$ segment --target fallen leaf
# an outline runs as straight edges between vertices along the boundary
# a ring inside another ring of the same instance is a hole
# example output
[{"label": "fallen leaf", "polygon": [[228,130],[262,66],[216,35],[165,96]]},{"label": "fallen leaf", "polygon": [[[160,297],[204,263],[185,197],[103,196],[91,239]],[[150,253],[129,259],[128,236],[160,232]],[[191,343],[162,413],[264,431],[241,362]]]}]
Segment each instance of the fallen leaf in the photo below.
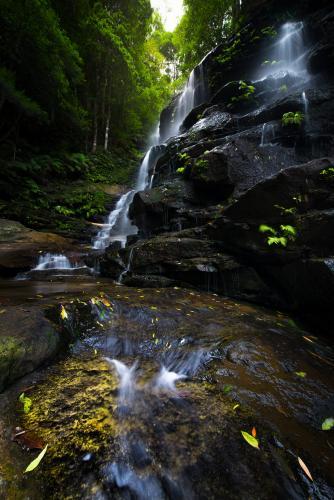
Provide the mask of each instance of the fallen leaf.
[{"label": "fallen leaf", "polygon": [[334,418],[330,417],[332,418],[326,418],[322,424],[322,430],[326,431],[331,430],[334,426]]},{"label": "fallen leaf", "polygon": [[18,432],[12,436],[12,440],[17,443],[30,450],[35,449],[43,449],[44,445],[42,441],[37,437],[31,433],[26,431],[21,431],[19,432]]},{"label": "fallen leaf", "polygon": [[311,474],[308,468],[301,458],[299,456],[298,459],[299,464],[303,470],[306,475],[308,476],[311,481],[313,481],[312,475]]},{"label": "fallen leaf", "polygon": [[253,427],[251,433],[254,438],[256,438],[257,432],[255,427]]},{"label": "fallen leaf", "polygon": [[235,410],[239,407],[240,407],[240,404],[235,404],[232,409]]},{"label": "fallen leaf", "polygon": [[302,378],[305,378],[307,374],[306,373],[306,372],[301,371],[299,372],[295,372],[296,375]]},{"label": "fallen leaf", "polygon": [[257,439],[245,431],[241,431],[241,433],[246,442],[251,446],[255,448],[259,449],[259,443]]},{"label": "fallen leaf", "polygon": [[225,385],[223,388],[223,390],[224,394],[228,394],[233,388],[233,386],[229,385]]},{"label": "fallen leaf", "polygon": [[61,314],[61,319],[64,320],[68,319],[68,314],[64,306],[62,304],[61,306],[61,311],[60,316]]},{"label": "fallen leaf", "polygon": [[0,314],[2,314],[6,312],[6,309],[2,309],[1,311],[0,309]]},{"label": "fallen leaf", "polygon": [[36,467],[37,468],[44,456],[47,450],[48,446],[47,444],[44,449],[42,451],[27,467],[24,472],[25,473],[33,471]]}]

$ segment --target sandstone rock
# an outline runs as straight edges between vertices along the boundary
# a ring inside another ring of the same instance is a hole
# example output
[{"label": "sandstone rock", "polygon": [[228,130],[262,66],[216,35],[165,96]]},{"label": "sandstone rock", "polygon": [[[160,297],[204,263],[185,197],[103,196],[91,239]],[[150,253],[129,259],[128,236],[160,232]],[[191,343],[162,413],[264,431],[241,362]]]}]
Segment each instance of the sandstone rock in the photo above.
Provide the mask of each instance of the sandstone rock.
[{"label": "sandstone rock", "polygon": [[30,229],[17,222],[4,219],[0,219],[0,273],[4,275],[14,275],[19,272],[29,270],[37,264],[38,257],[41,252],[63,253],[65,251],[75,250],[71,241],[57,235],[50,233],[37,232]]}]

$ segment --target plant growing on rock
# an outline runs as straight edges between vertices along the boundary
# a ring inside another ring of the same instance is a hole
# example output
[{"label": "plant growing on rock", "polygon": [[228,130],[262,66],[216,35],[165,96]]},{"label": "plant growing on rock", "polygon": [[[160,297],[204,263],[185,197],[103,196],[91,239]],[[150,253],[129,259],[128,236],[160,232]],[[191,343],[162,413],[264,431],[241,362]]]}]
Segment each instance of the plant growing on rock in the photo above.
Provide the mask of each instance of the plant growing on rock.
[{"label": "plant growing on rock", "polygon": [[273,26],[269,26],[262,29],[261,30],[261,34],[264,36],[272,37],[276,37],[277,36],[277,32]]},{"label": "plant growing on rock", "polygon": [[248,85],[245,81],[240,80],[242,81],[239,81],[239,91],[242,93],[238,96],[233,96],[231,99],[231,104],[241,101],[246,101],[252,98],[254,94],[256,88],[252,85]]},{"label": "plant growing on rock", "polygon": [[334,177],[334,167],[327,167],[327,168],[322,170],[319,174],[325,178],[328,178],[333,179]]},{"label": "plant growing on rock", "polygon": [[300,127],[304,121],[305,116],[304,115],[304,114],[299,111],[297,112],[288,112],[283,114],[282,119],[282,125],[285,126],[295,125]]},{"label": "plant growing on rock", "polygon": [[200,158],[201,159],[197,159],[195,163],[195,166],[200,169],[206,169],[208,166],[208,161]]},{"label": "plant growing on rock", "polygon": [[297,231],[293,226],[289,225],[285,225],[281,224],[278,230],[270,226],[264,224],[259,226],[259,232],[266,234],[266,241],[269,246],[276,245],[286,247],[289,241],[293,241],[296,239]]}]

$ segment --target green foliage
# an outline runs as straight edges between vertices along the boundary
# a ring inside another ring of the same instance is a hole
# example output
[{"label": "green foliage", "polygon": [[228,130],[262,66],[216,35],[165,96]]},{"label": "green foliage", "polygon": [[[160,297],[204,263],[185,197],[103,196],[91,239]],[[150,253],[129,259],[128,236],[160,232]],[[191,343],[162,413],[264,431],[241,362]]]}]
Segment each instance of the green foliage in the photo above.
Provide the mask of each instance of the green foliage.
[{"label": "green foliage", "polygon": [[185,170],[185,167],[180,167],[175,171],[180,174],[184,174]]},{"label": "green foliage", "polygon": [[320,175],[324,176],[324,178],[330,178],[330,179],[334,178],[334,167],[327,167],[327,168],[322,170],[320,173]]},{"label": "green foliage", "polygon": [[274,207],[280,210],[282,216],[283,215],[293,215],[297,212],[297,208],[295,207],[286,208],[282,206],[278,205],[274,205]]},{"label": "green foliage", "polygon": [[272,38],[277,36],[277,32],[273,26],[269,26],[262,29],[261,30],[261,34],[266,37],[270,37]]},{"label": "green foliage", "polygon": [[32,406],[32,401],[30,398],[26,397],[24,393],[22,393],[19,397],[19,401],[21,402],[23,406],[23,410],[25,414],[27,414],[29,413]]},{"label": "green foliage", "polygon": [[322,424],[322,430],[326,431],[331,430],[334,426],[334,418],[328,418],[324,420]]},{"label": "green foliage", "polygon": [[280,225],[279,230],[276,230],[275,228],[263,224],[259,226],[259,232],[266,234],[266,241],[269,246],[275,245],[279,246],[286,247],[289,241],[293,241],[296,239],[297,233],[296,229],[290,225]]},{"label": "green foliage", "polygon": [[282,124],[283,126],[287,126],[292,125],[301,126],[304,120],[304,114],[298,111],[299,112],[292,112],[284,113],[282,117]]},{"label": "green foliage", "polygon": [[249,445],[257,449],[259,448],[259,443],[257,439],[250,434],[245,431],[241,431],[242,436]]},{"label": "green foliage", "polygon": [[208,167],[209,162],[207,160],[200,158],[195,161],[195,165],[197,169],[204,170]]},{"label": "green foliage", "polygon": [[[239,14],[239,5],[233,0],[190,0],[184,0],[185,12],[174,34],[174,43],[177,47],[180,60],[181,69],[183,73],[188,74],[212,48],[225,41],[230,34],[235,30],[238,24]],[[223,59],[230,60],[238,49],[238,42],[231,42],[233,46],[227,47],[219,62],[224,63]]]},{"label": "green foliage", "polygon": [[288,91],[288,86],[285,84],[284,84],[280,86],[279,89],[280,92],[284,93]]},{"label": "green foliage", "polygon": [[239,81],[239,85],[238,90],[240,91],[240,95],[231,97],[231,103],[236,103],[242,101],[247,101],[251,99],[252,98],[255,91],[255,87],[253,85],[249,85],[245,82],[243,81]]}]

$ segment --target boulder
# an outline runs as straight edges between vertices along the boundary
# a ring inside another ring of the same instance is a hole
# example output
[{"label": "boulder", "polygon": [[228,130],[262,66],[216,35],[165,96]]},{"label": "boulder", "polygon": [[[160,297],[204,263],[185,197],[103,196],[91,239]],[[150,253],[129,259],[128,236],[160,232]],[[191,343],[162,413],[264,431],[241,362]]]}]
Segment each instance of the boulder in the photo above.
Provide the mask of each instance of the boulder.
[{"label": "boulder", "polygon": [[59,253],[66,251],[75,251],[72,241],[55,234],[34,231],[24,226],[18,222],[5,219],[0,219],[0,272],[2,275],[11,276],[21,272],[29,270],[37,264],[39,254],[44,252]]},{"label": "boulder", "polygon": [[2,311],[0,326],[0,391],[3,391],[9,384],[40,366],[55,356],[61,345],[61,341],[59,333],[53,323],[46,318],[43,312],[39,309],[31,307],[22,309],[21,307],[11,306]]}]

